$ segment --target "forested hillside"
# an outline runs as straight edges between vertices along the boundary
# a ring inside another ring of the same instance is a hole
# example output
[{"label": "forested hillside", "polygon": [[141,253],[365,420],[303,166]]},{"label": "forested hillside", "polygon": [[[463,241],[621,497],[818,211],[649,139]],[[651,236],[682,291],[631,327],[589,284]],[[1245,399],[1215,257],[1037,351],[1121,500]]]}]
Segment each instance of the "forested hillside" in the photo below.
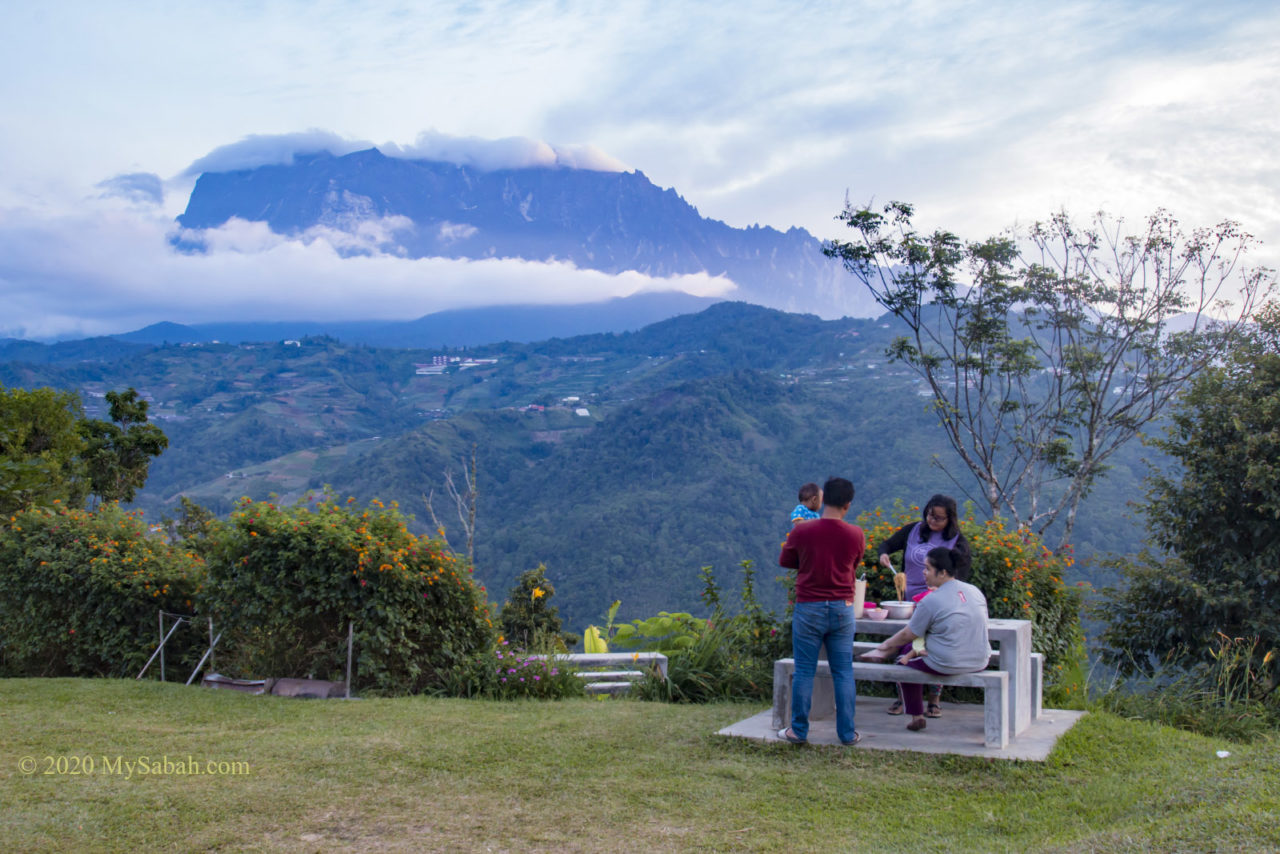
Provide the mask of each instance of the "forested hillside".
[{"label": "forested hillside", "polygon": [[[567,624],[579,629],[621,598],[625,619],[661,610],[699,610],[697,569],[709,563],[731,591],[737,584],[739,560],[755,560],[766,605],[783,605],[774,564],[799,484],[837,474],[851,477],[857,488],[854,513],[901,499],[910,505],[939,490],[965,497],[933,460],[950,454],[913,376],[882,356],[893,330],[887,321],[826,320],[728,302],[634,332],[449,351],[378,350],[324,338],[256,345],[124,346],[110,339],[49,347],[10,343],[0,353],[0,383],[28,387],[47,385],[79,391],[91,416],[107,390],[134,386],[152,402],[152,416],[171,438],[137,504],[155,521],[184,495],[222,514],[242,495],[290,500],[328,484],[341,495],[399,501],[421,530],[429,526],[423,496],[434,492],[434,509],[457,548],[463,535],[443,485],[446,469],[459,481],[474,446],[478,469],[477,574],[499,600],[521,571],[545,562]],[[1082,508],[1076,551],[1133,550],[1135,533],[1125,504],[1141,500],[1142,448],[1134,445]],[[434,357],[457,360],[429,368]]]}]

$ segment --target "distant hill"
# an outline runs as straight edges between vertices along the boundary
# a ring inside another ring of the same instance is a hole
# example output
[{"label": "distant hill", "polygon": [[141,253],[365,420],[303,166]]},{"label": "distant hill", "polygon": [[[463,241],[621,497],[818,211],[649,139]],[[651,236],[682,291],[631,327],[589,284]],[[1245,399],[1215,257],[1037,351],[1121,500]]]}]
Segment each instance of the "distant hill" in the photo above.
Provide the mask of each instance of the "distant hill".
[{"label": "distant hill", "polygon": [[[218,227],[233,217],[266,223],[275,233],[296,234],[317,225],[351,232],[368,221],[403,216],[412,226],[397,230],[383,249],[413,257],[558,259],[611,274],[632,269],[656,277],[698,273],[727,276],[740,286],[735,298],[788,311],[810,311],[826,317],[875,315],[880,311],[865,289],[855,286],[840,264],[822,255],[820,242],[803,229],[737,228],[704,217],[672,189],[659,189],[641,172],[621,173],[549,168],[485,170],[443,162],[390,158],[371,148],[339,157],[326,153],[296,156],[291,164],[200,175],[179,222],[186,230]],[[199,248],[199,237],[186,233],[181,239],[188,248]]]},{"label": "distant hill", "polygon": [[160,323],[114,337],[122,341],[150,344],[211,342],[218,341],[233,343],[278,341],[325,335],[350,343],[399,348],[470,347],[506,342],[523,343],[588,334],[633,331],[658,321],[704,309],[719,300],[694,296],[680,292],[642,294],[595,303],[554,306],[546,305],[514,305],[441,311],[410,321],[289,321],[192,324]]},{"label": "distant hill", "polygon": [[99,337],[58,342],[51,344],[18,339],[0,339],[0,362],[23,362],[46,363],[69,362],[109,362],[134,354],[143,349],[142,345],[112,337]]}]

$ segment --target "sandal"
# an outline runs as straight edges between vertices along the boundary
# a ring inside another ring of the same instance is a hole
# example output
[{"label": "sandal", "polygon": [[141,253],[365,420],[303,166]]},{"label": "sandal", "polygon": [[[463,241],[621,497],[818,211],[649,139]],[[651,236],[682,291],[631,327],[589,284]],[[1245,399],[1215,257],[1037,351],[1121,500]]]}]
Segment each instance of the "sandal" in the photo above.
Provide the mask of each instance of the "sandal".
[{"label": "sandal", "polygon": [[854,736],[852,740],[848,741],[840,742],[844,746],[852,746],[858,744],[862,738],[861,733],[855,731]]},{"label": "sandal", "polygon": [[932,718],[941,718],[941,709],[939,703],[930,701],[927,705],[925,713],[925,717]]},{"label": "sandal", "polygon": [[902,700],[898,698],[888,709],[886,714],[893,715],[900,715],[904,714],[904,705]]},{"label": "sandal", "polygon": [[807,743],[806,739],[798,738],[789,726],[778,731],[778,737],[793,744],[802,745]]},{"label": "sandal", "polygon": [[920,731],[926,728],[926,721],[922,719],[914,720],[907,724],[906,728],[911,731]]}]

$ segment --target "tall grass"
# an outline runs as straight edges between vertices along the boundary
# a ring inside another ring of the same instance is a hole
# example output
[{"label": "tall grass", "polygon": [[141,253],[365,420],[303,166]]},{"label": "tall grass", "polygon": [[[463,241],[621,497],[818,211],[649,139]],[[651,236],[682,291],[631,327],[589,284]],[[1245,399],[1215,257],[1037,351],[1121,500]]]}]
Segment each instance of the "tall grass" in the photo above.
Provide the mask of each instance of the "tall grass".
[{"label": "tall grass", "polygon": [[1173,655],[1143,676],[1120,677],[1095,701],[1097,707],[1130,719],[1147,720],[1206,735],[1246,741],[1275,733],[1280,727],[1280,696],[1270,666],[1277,656],[1274,650],[1262,651],[1259,638],[1232,638],[1220,632],[1209,662],[1186,664],[1187,656]]}]

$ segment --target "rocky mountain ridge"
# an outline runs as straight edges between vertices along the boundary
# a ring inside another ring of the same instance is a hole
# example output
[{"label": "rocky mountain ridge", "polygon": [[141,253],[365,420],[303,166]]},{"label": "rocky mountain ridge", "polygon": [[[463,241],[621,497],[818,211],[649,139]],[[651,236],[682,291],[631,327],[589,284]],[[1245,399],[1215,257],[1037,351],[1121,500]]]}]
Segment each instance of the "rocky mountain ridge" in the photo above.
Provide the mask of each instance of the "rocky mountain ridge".
[{"label": "rocky mountain ridge", "polygon": [[378,227],[378,244],[350,251],[382,251],[411,257],[555,259],[608,273],[634,270],[656,278],[701,273],[728,277],[739,286],[730,297],[786,311],[815,313],[824,317],[878,315],[878,307],[838,263],[821,255],[821,242],[804,230],[753,226],[742,230],[704,217],[674,190],[657,188],[641,171],[623,173],[551,168],[484,170],[450,163],[387,157],[375,148],[340,156],[324,153],[295,156],[293,163],[200,175],[178,223],[190,231],[180,239],[199,249],[198,230],[218,227],[232,218],[265,222],[276,233],[294,235],[319,226],[352,233],[372,223]]}]

